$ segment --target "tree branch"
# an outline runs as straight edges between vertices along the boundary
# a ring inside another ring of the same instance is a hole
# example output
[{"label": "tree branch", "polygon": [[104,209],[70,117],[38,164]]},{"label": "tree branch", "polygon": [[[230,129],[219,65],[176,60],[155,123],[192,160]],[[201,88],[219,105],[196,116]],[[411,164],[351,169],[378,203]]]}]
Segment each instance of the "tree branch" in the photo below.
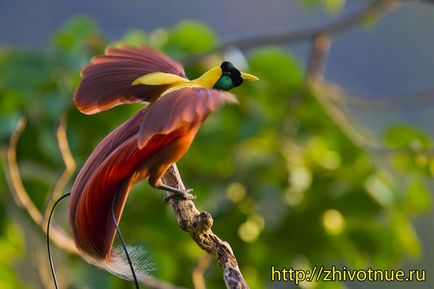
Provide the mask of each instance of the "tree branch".
[{"label": "tree branch", "polygon": [[332,42],[331,38],[326,34],[317,34],[313,40],[312,43],[311,53],[309,58],[309,62],[307,66],[307,73],[308,81],[312,81],[318,79],[323,80],[323,74],[326,63],[327,58]]},{"label": "tree branch", "polygon": [[[9,145],[7,150],[2,150],[2,158],[5,169],[6,177],[9,187],[18,206],[22,207],[27,213],[36,225],[38,225],[43,232],[46,233],[46,228],[43,216],[31,199],[24,186],[22,181],[17,162],[16,153],[16,149],[18,141],[25,127],[26,123],[25,118],[20,119],[16,128],[11,137]],[[59,226],[53,225],[52,232],[50,235],[52,242],[61,249],[69,253],[78,253],[74,243]]]},{"label": "tree branch", "polygon": [[[346,99],[349,93],[339,86],[328,82],[324,80],[323,72],[326,65],[326,61],[332,42],[332,40],[329,35],[320,33],[315,36],[313,40],[307,67],[307,76],[308,84],[314,95],[326,112],[333,120],[343,133],[347,135],[354,144],[373,153],[409,153],[412,149],[402,148],[388,148],[381,144],[369,140],[366,132],[356,128],[352,123],[347,115],[338,107],[337,102],[340,99]],[[424,152],[417,152],[429,156],[433,155],[434,150],[429,150]]]},{"label": "tree branch", "polygon": [[74,173],[76,166],[74,159],[70,150],[67,138],[66,129],[66,116],[62,114],[56,134],[58,144],[62,159],[65,165],[65,170],[59,178],[49,196],[45,206],[44,215],[44,226],[46,226],[51,209],[55,202],[60,197],[64,190],[70,179]]},{"label": "tree branch", "polygon": [[309,28],[305,28],[298,30],[292,30],[287,32],[281,33],[259,35],[237,38],[236,39],[223,41],[223,43],[212,50],[205,53],[194,55],[184,58],[182,62],[188,64],[199,62],[211,54],[209,53],[223,52],[229,48],[234,47],[243,50],[248,50],[259,46],[272,45],[283,45],[303,41],[312,41],[318,34],[327,35],[332,38],[339,35],[369,19],[379,16],[394,9],[400,4],[400,0],[376,0],[370,4],[363,8],[357,11],[344,16],[328,24],[319,27]]},{"label": "tree branch", "polygon": [[265,45],[280,45],[303,41],[304,40],[310,40],[314,38],[319,34],[325,34],[331,37],[336,36],[354,27],[367,20],[381,15],[392,10],[398,6],[400,1],[398,0],[378,0],[360,10],[349,14],[326,25],[320,27],[303,29],[289,32],[254,36],[230,40],[225,42],[216,48],[216,51],[223,51],[230,47],[236,47],[240,49],[248,49]]},{"label": "tree branch", "polygon": [[200,258],[199,259],[197,263],[195,268],[193,269],[192,276],[192,281],[195,289],[206,289],[206,287],[204,275],[207,268],[209,267],[211,259],[209,254],[207,253]]},{"label": "tree branch", "polygon": [[[195,206],[193,200],[183,200],[171,199],[171,205],[175,213],[179,225],[181,229],[189,233],[192,238],[201,249],[212,255],[223,269],[223,275],[227,289],[248,289],[249,287],[243,277],[238,266],[238,263],[229,244],[221,239],[215,234],[211,230],[213,223],[212,216],[207,212],[200,212]],[[163,183],[182,190],[186,190],[178,170],[174,163],[167,171],[163,177]]]},{"label": "tree branch", "polygon": [[41,224],[43,219],[41,214],[30,198],[25,189],[21,178],[17,163],[16,153],[16,149],[18,141],[26,125],[26,120],[23,118],[18,121],[17,127],[11,136],[8,149],[6,151],[2,150],[2,153],[7,180],[15,201],[19,206],[25,209],[28,214],[35,223],[39,225]]}]

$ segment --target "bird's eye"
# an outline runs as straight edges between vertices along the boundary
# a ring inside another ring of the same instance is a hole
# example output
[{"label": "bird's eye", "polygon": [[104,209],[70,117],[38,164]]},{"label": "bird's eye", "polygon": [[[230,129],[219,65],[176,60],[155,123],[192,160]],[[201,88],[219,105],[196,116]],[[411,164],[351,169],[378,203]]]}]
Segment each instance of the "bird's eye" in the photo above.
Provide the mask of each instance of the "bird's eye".
[{"label": "bird's eye", "polygon": [[241,76],[241,75],[240,71],[235,68],[234,68],[229,71],[230,75],[237,76],[235,77]]},{"label": "bird's eye", "polygon": [[240,71],[236,68],[234,66],[231,62],[226,61],[222,63],[220,67],[221,67],[223,74],[222,72],[223,77],[225,75],[230,77],[231,81],[235,87],[236,87],[242,84],[243,81],[241,75]]}]

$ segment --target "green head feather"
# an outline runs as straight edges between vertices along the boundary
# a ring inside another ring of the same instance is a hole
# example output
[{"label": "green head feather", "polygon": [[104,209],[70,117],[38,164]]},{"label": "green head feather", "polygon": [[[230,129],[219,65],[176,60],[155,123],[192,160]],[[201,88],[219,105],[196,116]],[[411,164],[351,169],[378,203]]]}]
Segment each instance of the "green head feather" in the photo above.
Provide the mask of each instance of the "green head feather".
[{"label": "green head feather", "polygon": [[213,88],[222,90],[226,90],[226,91],[239,86],[242,84],[243,80],[242,80],[240,71],[234,67],[232,63],[226,61],[221,64],[222,74],[220,78],[218,80],[213,87]]}]

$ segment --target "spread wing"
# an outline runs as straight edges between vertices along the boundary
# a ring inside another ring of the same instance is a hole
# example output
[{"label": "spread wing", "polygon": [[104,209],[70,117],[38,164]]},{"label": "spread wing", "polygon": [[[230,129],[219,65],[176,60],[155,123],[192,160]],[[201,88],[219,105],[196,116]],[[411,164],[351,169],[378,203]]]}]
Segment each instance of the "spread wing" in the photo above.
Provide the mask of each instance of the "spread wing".
[{"label": "spread wing", "polygon": [[215,111],[225,103],[236,103],[238,102],[235,96],[228,92],[220,90],[194,87],[186,87],[167,94],[162,97],[148,107],[148,112],[142,120],[138,135],[138,142],[139,148],[143,148],[155,134],[167,135],[176,130],[181,128],[192,129],[197,124],[201,124],[211,112]]},{"label": "spread wing", "polygon": [[138,47],[129,47],[125,46],[116,48],[107,48],[104,55],[95,56],[91,60],[91,64],[83,68],[81,73],[82,79],[74,95],[74,101],[78,109],[82,112],[88,114],[92,114],[109,109],[121,104],[126,103],[146,101],[153,101],[169,86],[165,85],[130,85],[134,80],[143,75],[155,72],[162,72],[174,74],[182,77],[186,77],[183,68],[178,62],[172,60],[162,53],[152,48],[144,46]]}]

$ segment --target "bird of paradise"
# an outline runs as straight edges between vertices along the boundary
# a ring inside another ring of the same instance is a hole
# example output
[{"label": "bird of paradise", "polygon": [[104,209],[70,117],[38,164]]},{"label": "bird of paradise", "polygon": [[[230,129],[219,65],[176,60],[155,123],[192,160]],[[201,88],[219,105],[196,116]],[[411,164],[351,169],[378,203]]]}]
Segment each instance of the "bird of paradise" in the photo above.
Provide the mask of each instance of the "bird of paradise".
[{"label": "bird of paradise", "polygon": [[69,217],[76,245],[85,259],[122,277],[132,279],[130,268],[112,248],[117,228],[130,188],[145,178],[151,187],[172,192],[175,197],[186,197],[189,190],[183,191],[163,184],[161,178],[171,164],[175,163],[185,154],[203,122],[209,114],[226,103],[237,103],[235,96],[227,91],[242,84],[244,80],[258,80],[254,75],[238,71],[230,62],[224,62],[219,66],[213,67],[198,78],[193,80],[187,79],[182,66],[162,53],[148,47],[125,47],[107,48],[104,55],[93,57],[90,65],[82,70],[82,79],[74,96],[74,101],[78,109],[85,114],[91,114],[110,109],[120,104],[136,102],[148,102],[149,104],[112,132],[99,143],[85,163],[73,184],[69,209]]}]

